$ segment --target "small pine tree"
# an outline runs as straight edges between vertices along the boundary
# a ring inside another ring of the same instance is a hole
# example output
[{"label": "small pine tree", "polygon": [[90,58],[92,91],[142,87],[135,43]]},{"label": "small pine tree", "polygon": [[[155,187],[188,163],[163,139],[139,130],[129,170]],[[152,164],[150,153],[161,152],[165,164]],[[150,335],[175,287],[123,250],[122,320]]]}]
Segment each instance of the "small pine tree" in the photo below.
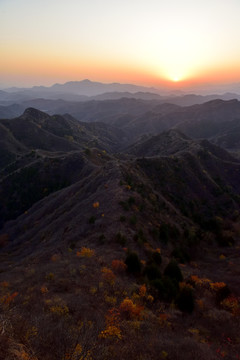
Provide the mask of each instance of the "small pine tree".
[{"label": "small pine tree", "polygon": [[165,301],[170,302],[176,298],[178,292],[178,288],[179,289],[177,281],[168,277],[164,277],[161,279],[153,279],[155,280],[151,281],[151,285],[155,288],[158,294],[159,298]]},{"label": "small pine tree", "polygon": [[157,264],[149,264],[151,265],[147,265],[144,270],[144,275],[146,275],[147,276],[149,280],[160,279],[161,277],[161,273],[159,269],[156,265]]},{"label": "small pine tree", "polygon": [[216,304],[218,305],[231,294],[231,292],[228,286],[226,285],[222,287],[216,292]]},{"label": "small pine tree", "polygon": [[177,281],[177,282],[181,282],[183,279],[183,277],[180,269],[176,261],[172,260],[171,260],[165,269],[164,274],[166,276]]},{"label": "small pine tree", "polygon": [[132,252],[128,254],[126,258],[125,263],[127,266],[127,270],[129,273],[133,273],[136,274],[141,272],[141,263],[137,254],[133,252]]},{"label": "small pine tree", "polygon": [[155,264],[160,266],[162,262],[162,258],[160,253],[156,251],[152,253],[151,258],[151,259]]},{"label": "small pine tree", "polygon": [[185,287],[181,289],[177,297],[176,302],[177,305],[179,309],[183,312],[192,313],[194,309],[194,298],[192,289],[189,287]]}]

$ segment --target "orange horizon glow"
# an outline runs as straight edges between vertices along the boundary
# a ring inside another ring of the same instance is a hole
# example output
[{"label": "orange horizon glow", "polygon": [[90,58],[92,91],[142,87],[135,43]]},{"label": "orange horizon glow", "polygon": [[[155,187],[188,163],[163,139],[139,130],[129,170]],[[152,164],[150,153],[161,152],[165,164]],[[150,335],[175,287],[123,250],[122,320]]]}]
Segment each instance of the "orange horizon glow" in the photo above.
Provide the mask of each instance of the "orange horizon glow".
[{"label": "orange horizon glow", "polygon": [[71,0],[67,3],[62,0],[51,0],[42,2],[26,0],[3,0],[0,4],[1,55],[0,60],[0,87],[4,84],[11,86],[51,85],[56,82],[63,83],[72,80],[89,79],[106,83],[114,82],[129,83],[163,88],[186,89],[204,84],[240,83],[240,46],[236,40],[240,37],[240,27],[239,22],[240,4],[239,0],[229,0],[225,3],[214,0],[210,2],[206,0],[191,2],[187,0],[170,0],[164,4],[155,0],[128,1],[123,0],[116,5],[111,0],[90,0],[81,4],[76,0]]},{"label": "orange horizon glow", "polygon": [[10,57],[6,50],[0,58],[1,82],[8,82],[14,84],[19,83],[33,85],[51,85],[54,83],[88,78],[93,81],[110,82],[134,83],[149,86],[160,86],[183,88],[183,89],[194,85],[200,85],[204,83],[213,83],[217,84],[226,83],[234,83],[240,81],[240,67],[238,63],[222,64],[206,66],[203,68],[196,68],[196,70],[183,73],[177,71],[167,72],[154,70],[156,66],[149,66],[140,61],[136,63],[109,58],[109,59],[91,54],[80,58],[62,54],[56,52],[41,55],[41,51],[35,51],[35,53],[26,50],[19,53],[17,61],[15,61],[14,51],[12,48]]},{"label": "orange horizon glow", "polygon": [[[1,68],[4,73],[1,77],[1,81],[8,81],[13,84],[17,82],[21,83],[29,83],[29,85],[51,85],[57,83],[86,79],[87,78],[93,81],[100,81],[106,83],[116,82],[127,83],[134,83],[149,86],[161,86],[182,88],[186,88],[195,85],[200,85],[206,83],[220,84],[223,83],[235,83],[240,81],[240,70],[238,66],[225,67],[205,70],[190,76],[181,77],[180,75],[167,76],[155,74],[147,68],[124,64],[109,63],[98,61],[95,65],[93,60],[87,58],[85,62],[67,61],[63,59],[49,58],[28,59],[20,58],[17,64],[6,61],[4,65],[3,58],[0,61]],[[32,79],[35,79],[33,83]]]}]

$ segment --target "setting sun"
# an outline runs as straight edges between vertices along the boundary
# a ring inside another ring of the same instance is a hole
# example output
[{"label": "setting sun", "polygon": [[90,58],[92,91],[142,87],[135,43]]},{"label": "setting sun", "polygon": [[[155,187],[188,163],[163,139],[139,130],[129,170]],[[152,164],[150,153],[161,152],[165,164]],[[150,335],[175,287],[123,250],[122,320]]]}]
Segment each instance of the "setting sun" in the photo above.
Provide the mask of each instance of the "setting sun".
[{"label": "setting sun", "polygon": [[172,81],[175,82],[179,82],[181,80],[180,77],[175,76],[175,77],[172,78]]},{"label": "setting sun", "polygon": [[49,0],[47,3],[27,0],[0,1],[0,30],[1,34],[0,85],[27,85],[48,84],[76,79],[88,78],[98,81],[133,82],[143,84],[154,85],[169,82],[181,82],[181,86],[187,81],[194,79],[198,81],[240,81],[240,46],[235,42],[240,36],[239,16],[240,10],[240,2],[235,0],[221,3],[217,0],[197,2],[170,0],[166,3],[153,0],[145,1],[134,0],[130,2],[126,0],[116,3],[109,0],[92,0],[84,3],[74,0],[67,2],[60,0]]}]

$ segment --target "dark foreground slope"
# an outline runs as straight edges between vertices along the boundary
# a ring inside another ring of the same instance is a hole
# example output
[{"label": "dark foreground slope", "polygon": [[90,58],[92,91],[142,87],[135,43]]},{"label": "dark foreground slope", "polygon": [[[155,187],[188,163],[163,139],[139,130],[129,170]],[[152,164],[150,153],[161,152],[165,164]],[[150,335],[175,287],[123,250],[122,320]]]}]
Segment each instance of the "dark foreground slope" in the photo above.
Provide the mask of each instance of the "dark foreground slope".
[{"label": "dark foreground slope", "polygon": [[[73,359],[168,359],[201,360],[216,359],[223,356],[227,359],[233,359],[240,355],[239,330],[239,258],[240,162],[223,150],[205,140],[195,141],[174,129],[131,146],[126,153],[118,156],[99,148],[86,148],[76,141],[68,143],[80,148],[61,152],[37,150],[25,166],[24,157],[19,160],[16,171],[5,170],[0,187],[2,197],[8,188],[4,178],[15,176],[14,189],[21,184],[8,198],[17,201],[21,187],[25,189],[18,206],[19,215],[3,224],[1,231],[0,274],[0,323],[3,330],[0,336],[0,352],[3,359]],[[45,195],[33,201],[24,211],[20,209],[20,204],[28,195],[37,192],[30,187],[39,183]],[[67,176],[69,183],[53,191],[44,190],[42,182],[63,176]],[[25,167],[35,168],[29,163],[38,164],[38,175],[29,175],[28,181],[20,183],[21,173]],[[31,121],[45,126],[42,113],[36,113]],[[58,131],[51,123],[51,133]],[[1,213],[7,214],[4,207]]]}]

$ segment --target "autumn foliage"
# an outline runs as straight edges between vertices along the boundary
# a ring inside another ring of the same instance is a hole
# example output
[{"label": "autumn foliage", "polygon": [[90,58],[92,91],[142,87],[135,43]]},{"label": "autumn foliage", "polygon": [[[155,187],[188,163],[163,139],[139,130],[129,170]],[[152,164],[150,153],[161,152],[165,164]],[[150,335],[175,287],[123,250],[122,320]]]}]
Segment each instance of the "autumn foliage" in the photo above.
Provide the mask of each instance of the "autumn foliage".
[{"label": "autumn foliage", "polygon": [[111,266],[113,271],[117,273],[120,273],[125,272],[125,271],[127,267],[127,265],[121,260],[116,260],[118,259],[114,260],[113,260]]},{"label": "autumn foliage", "polygon": [[94,202],[93,204],[93,208],[99,208],[99,204],[100,206],[99,202]]},{"label": "autumn foliage", "polygon": [[138,305],[133,303],[133,302],[131,299],[127,298],[125,298],[121,303],[119,307],[120,313],[123,318],[130,319],[140,319],[142,314],[143,308],[144,310],[143,306]]},{"label": "autumn foliage", "polygon": [[222,301],[221,304],[225,309],[229,311],[235,316],[240,316],[240,299],[233,295],[231,295]]},{"label": "autumn foliage", "polygon": [[103,279],[110,284],[113,285],[115,281],[116,276],[115,275],[111,269],[106,267],[103,267],[101,270]]},{"label": "autumn foliage", "polygon": [[105,317],[106,321],[106,326],[105,330],[101,331],[100,335],[99,333],[99,338],[106,339],[113,339],[117,340],[122,339],[122,336],[120,326],[120,313],[117,308],[113,308],[109,310]]},{"label": "autumn foliage", "polygon": [[5,295],[1,300],[1,302],[5,305],[9,306],[14,300],[18,295],[18,292],[14,292],[11,294]]},{"label": "autumn foliage", "polygon": [[95,252],[95,251],[91,249],[86,247],[82,247],[80,251],[77,251],[77,256],[80,257],[85,257],[89,258],[93,256],[94,256]]}]

